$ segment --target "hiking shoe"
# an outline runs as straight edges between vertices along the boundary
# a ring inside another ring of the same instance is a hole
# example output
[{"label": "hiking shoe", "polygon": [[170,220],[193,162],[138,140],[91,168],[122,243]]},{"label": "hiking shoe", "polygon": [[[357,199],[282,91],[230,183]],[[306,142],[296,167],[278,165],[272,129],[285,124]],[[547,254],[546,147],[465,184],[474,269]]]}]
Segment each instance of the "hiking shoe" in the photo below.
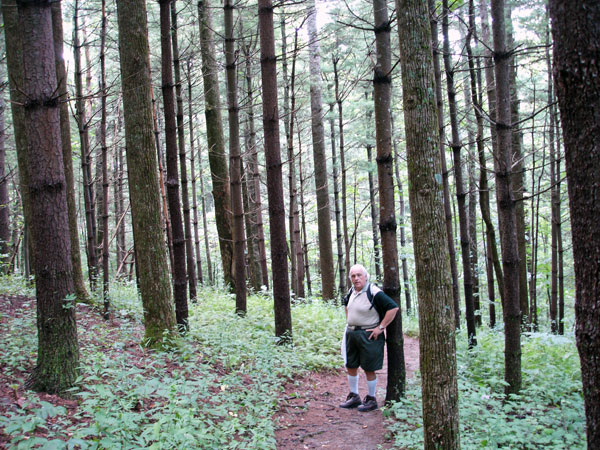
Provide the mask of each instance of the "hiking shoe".
[{"label": "hiking shoe", "polygon": [[339,407],[348,409],[357,407],[358,406],[362,404],[360,397],[357,393],[350,392],[347,397],[346,401],[343,403],[339,405]]},{"label": "hiking shoe", "polygon": [[378,408],[378,406],[376,398],[371,396],[367,395],[364,400],[361,406],[358,407],[358,411],[363,412],[373,411],[374,410]]}]

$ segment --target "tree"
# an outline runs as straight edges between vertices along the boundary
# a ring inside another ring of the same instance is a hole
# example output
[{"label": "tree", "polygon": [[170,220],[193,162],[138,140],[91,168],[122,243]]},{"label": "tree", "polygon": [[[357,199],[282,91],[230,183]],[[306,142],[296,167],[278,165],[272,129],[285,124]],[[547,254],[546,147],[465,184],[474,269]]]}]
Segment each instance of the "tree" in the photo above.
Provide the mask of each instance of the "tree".
[{"label": "tree", "polygon": [[237,96],[238,87],[237,82],[233,10],[234,8],[232,0],[225,0],[224,13],[226,40],[225,46],[227,89],[227,95],[229,118],[230,175],[233,212],[233,225],[234,251],[233,255],[236,301],[236,312],[241,315],[246,315],[246,284],[244,222],[244,213],[242,201],[242,189],[241,168],[242,164],[239,131],[239,108]]},{"label": "tree", "polygon": [[410,201],[419,304],[420,364],[422,375],[423,409],[425,449],[459,448],[458,397],[454,332],[454,318],[449,257],[444,220],[441,164],[439,149],[439,136],[437,127],[431,43],[431,30],[427,21],[427,0],[396,0],[396,10],[401,12],[398,16],[398,28],[400,48]]},{"label": "tree", "polygon": [[561,112],[570,205],[576,292],[575,305],[576,320],[575,331],[577,346],[580,357],[587,426],[587,445],[589,449],[600,448],[600,364],[598,357],[600,350],[600,298],[597,293],[600,280],[597,263],[600,258],[600,225],[598,221],[600,206],[596,198],[600,179],[600,147],[597,142],[600,131],[600,69],[597,62],[600,51],[600,3],[592,0],[573,2],[565,0],[549,0],[554,46],[554,76],[559,107]]},{"label": "tree", "polygon": [[75,315],[74,293],[65,177],[62,156],[59,100],[56,96],[59,90],[56,73],[50,1],[31,2],[17,1],[22,58],[23,82],[21,89],[26,100],[23,106],[27,148],[26,162],[29,175],[28,188],[31,205],[31,234],[34,253],[33,258],[36,283],[38,341],[37,364],[25,384],[33,390],[54,393],[62,393],[74,385],[79,369],[79,353]]},{"label": "tree", "polygon": [[140,292],[144,309],[145,338],[144,343],[151,346],[156,346],[162,343],[164,333],[172,331],[175,325],[175,316],[172,303],[167,251],[162,230],[159,187],[157,175],[156,152],[153,131],[149,53],[146,9],[145,0],[117,0],[119,36],[119,46],[122,89],[125,94],[123,100],[125,128],[126,150],[135,252]]},{"label": "tree", "polygon": [[273,18],[273,6],[271,0],[258,0],[258,8],[261,63],[264,137],[265,143],[265,159],[267,170],[267,184],[269,211],[274,306],[275,318],[275,335],[285,340],[292,340],[292,327],[290,303],[285,222],[285,216],[280,148],[276,61],[275,52]]},{"label": "tree", "polygon": [[521,370],[521,345],[520,338],[521,318],[519,290],[520,286],[519,259],[517,236],[516,208],[511,177],[512,169],[512,134],[510,84],[510,54],[506,46],[506,36],[504,0],[491,0],[496,88],[496,113],[495,126],[497,138],[495,161],[496,195],[497,199],[504,282],[504,294],[503,315],[505,326],[505,394],[520,392],[522,379]]},{"label": "tree", "polygon": [[[400,287],[394,199],[393,162],[391,123],[391,48],[390,39],[391,25],[388,15],[386,0],[373,0],[377,60],[373,73],[374,104],[377,153],[377,166],[379,193],[379,227],[381,235],[383,271],[383,291],[400,306]],[[388,377],[386,401],[398,401],[404,396],[406,375],[403,346],[402,321],[400,308],[394,320],[388,325],[386,333],[388,356]]]},{"label": "tree", "polygon": [[178,160],[177,131],[173,82],[171,32],[170,0],[159,0],[160,10],[161,44],[161,75],[164,111],[167,176],[167,189],[169,216],[171,221],[171,228],[173,240],[173,279],[176,320],[180,330],[186,330],[188,326],[188,312],[186,283],[187,279],[185,251],[185,239],[181,209],[179,187]]},{"label": "tree", "polygon": [[233,269],[233,240],[230,187],[230,183],[225,148],[219,91],[218,71],[216,63],[212,23],[208,1],[198,1],[200,37],[205,104],[205,111],[209,160],[213,188],[212,192],[215,204],[215,213],[221,258],[225,281],[231,289],[235,289],[235,283]]},{"label": "tree", "polygon": [[317,216],[319,231],[319,255],[322,283],[322,299],[333,299],[335,286],[331,229],[331,216],[330,209],[328,177],[325,148],[322,100],[320,77],[321,77],[320,51],[316,23],[316,11],[314,0],[310,0],[307,24],[308,25],[310,61],[309,66],[311,78],[310,86],[313,153],[315,172],[315,178],[317,205]]}]

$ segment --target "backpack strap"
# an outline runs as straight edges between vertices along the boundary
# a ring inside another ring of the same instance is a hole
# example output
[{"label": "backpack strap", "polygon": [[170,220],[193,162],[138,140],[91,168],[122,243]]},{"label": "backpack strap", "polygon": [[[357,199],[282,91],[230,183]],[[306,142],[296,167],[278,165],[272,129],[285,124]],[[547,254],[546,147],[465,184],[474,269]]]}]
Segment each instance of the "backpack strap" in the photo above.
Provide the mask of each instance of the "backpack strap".
[{"label": "backpack strap", "polygon": [[374,298],[371,289],[371,283],[368,283],[367,288],[367,292],[366,290],[367,297],[371,305],[371,306],[369,309],[369,310],[373,308],[375,306],[374,303]]}]

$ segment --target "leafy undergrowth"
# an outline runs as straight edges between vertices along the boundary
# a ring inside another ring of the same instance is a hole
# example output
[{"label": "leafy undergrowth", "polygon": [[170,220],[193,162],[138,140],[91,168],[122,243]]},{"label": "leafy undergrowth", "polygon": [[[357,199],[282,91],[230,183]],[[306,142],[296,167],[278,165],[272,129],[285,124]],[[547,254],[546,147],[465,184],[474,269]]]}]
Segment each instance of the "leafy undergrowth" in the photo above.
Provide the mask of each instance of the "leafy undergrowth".
[{"label": "leafy undergrowth", "polygon": [[[133,286],[116,286],[112,292],[115,319],[110,323],[103,322],[98,313],[84,305],[78,305],[78,329],[81,351],[81,375],[70,401],[23,391],[22,385],[36,358],[35,301],[24,300],[14,314],[0,313],[0,381],[10,387],[9,398],[0,399],[0,448],[4,443],[11,448],[152,449],[192,448],[213,449],[272,449],[276,447],[272,417],[284,382],[293,376],[307,371],[339,366],[339,330],[343,329],[343,315],[338,308],[316,301],[296,305],[293,310],[294,345],[279,345],[274,336],[273,304],[269,297],[257,295],[248,298],[248,315],[243,319],[233,313],[235,302],[229,294],[208,289],[200,290],[197,304],[190,304],[190,332],[180,340],[173,351],[161,352],[145,349],[140,344],[143,334],[140,322],[142,311]],[[10,292],[8,287],[0,279],[0,292]]]},{"label": "leafy undergrowth", "polygon": [[[504,395],[503,364],[504,341],[502,332],[497,330],[480,329],[477,336],[478,344],[473,350],[467,351],[465,331],[457,335],[458,354],[457,359],[459,382],[459,410],[461,449],[474,449],[508,448],[513,449],[585,449],[585,421],[579,360],[573,336],[562,337],[545,334],[528,334],[522,338],[522,362],[523,388],[520,395],[506,399]],[[391,428],[398,446],[409,449],[423,449],[423,439],[420,378],[409,380],[406,398],[388,410],[388,414],[396,419]]]}]

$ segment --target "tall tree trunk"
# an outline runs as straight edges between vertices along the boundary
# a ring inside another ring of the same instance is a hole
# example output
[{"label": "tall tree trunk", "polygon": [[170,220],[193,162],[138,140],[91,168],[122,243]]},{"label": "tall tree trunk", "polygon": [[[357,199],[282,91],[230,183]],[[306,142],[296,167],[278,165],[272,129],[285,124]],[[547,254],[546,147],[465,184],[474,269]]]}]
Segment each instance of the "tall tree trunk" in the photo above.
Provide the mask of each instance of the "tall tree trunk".
[{"label": "tall tree trunk", "polygon": [[420,366],[422,374],[423,409],[425,449],[447,448],[452,449],[460,448],[459,439],[458,396],[456,365],[455,329],[447,234],[444,228],[444,211],[441,180],[442,170],[434,91],[434,80],[431,43],[431,29],[427,23],[427,0],[396,0],[396,10],[404,12],[398,15],[398,27],[400,47],[404,113],[406,134],[410,201],[419,306],[420,350]]},{"label": "tall tree trunk", "polygon": [[23,83],[20,87],[26,100],[24,104],[24,116],[27,141],[27,156],[26,161],[30,177],[28,186],[32,212],[31,235],[33,242],[37,305],[38,348],[36,365],[26,382],[26,388],[51,393],[63,393],[73,386],[79,372],[79,353],[73,294],[74,290],[71,256],[66,186],[62,156],[59,100],[52,27],[51,2],[47,1],[32,2],[17,1],[20,40],[22,45]]},{"label": "tall tree trunk", "polygon": [[[5,125],[5,111],[6,107],[4,99],[4,92],[0,96],[0,273],[4,274],[9,273],[10,261],[10,241],[11,237],[10,220],[8,178],[6,174]],[[4,69],[3,65],[0,69],[0,83],[5,83]]]},{"label": "tall tree trunk", "polygon": [[123,98],[128,176],[136,262],[144,314],[145,333],[144,344],[157,347],[162,343],[165,331],[172,331],[175,326],[175,316],[173,308],[169,276],[168,257],[161,221],[161,211],[155,143],[153,135],[153,126],[146,4],[145,0],[118,0],[117,4],[122,91],[127,94]]},{"label": "tall tree trunk", "polygon": [[369,183],[369,193],[371,209],[372,234],[374,255],[375,273],[375,280],[382,280],[380,253],[381,246],[379,242],[378,229],[378,221],[376,199],[376,188],[373,173],[371,169],[372,159],[372,146],[368,143],[366,147],[367,153],[367,159],[369,167],[368,179]]},{"label": "tall tree trunk", "polygon": [[250,212],[257,230],[254,239],[259,255],[260,273],[263,285],[268,288],[269,284],[267,260],[265,242],[262,212],[262,203],[260,183],[260,175],[258,161],[258,151],[256,143],[256,135],[254,121],[254,93],[252,79],[252,68],[250,56],[252,45],[243,45],[245,60],[245,72],[247,95],[248,148],[248,168],[250,180],[249,186],[250,202]]},{"label": "tall tree trunk", "polygon": [[106,141],[107,101],[108,92],[106,86],[105,50],[107,21],[106,12],[106,1],[102,0],[101,7],[102,15],[101,22],[100,75],[101,113],[100,130],[102,177],[102,255],[103,277],[103,296],[104,318],[108,320],[110,307],[109,292],[109,212],[108,208],[109,192],[108,159],[108,150]]},{"label": "tall tree trunk", "polygon": [[580,357],[587,427],[586,428],[588,449],[600,448],[600,361],[598,357],[600,350],[600,298],[596,290],[600,282],[597,262],[600,258],[600,225],[597,220],[600,214],[600,205],[597,200],[598,187],[600,183],[600,148],[598,141],[600,126],[598,115],[600,108],[600,71],[597,63],[600,52],[600,5],[597,1],[584,0],[577,2],[558,0],[551,0],[549,4],[554,44],[554,74],[559,107],[561,113],[570,206],[576,293],[575,304],[576,321],[575,334]]},{"label": "tall tree trunk", "polygon": [[331,221],[327,166],[325,150],[323,117],[321,87],[320,79],[321,75],[320,54],[320,47],[318,39],[316,20],[316,10],[314,0],[310,0],[307,21],[309,40],[309,59],[310,79],[311,115],[313,151],[316,194],[319,246],[319,260],[321,272],[322,286],[321,295],[323,299],[330,300],[334,298],[334,285],[335,287],[331,227]]},{"label": "tall tree trunk", "polygon": [[[381,234],[383,267],[383,290],[400,306],[400,288],[394,198],[392,141],[391,124],[391,50],[390,39],[391,25],[388,17],[387,2],[383,0],[373,0],[375,33],[377,61],[373,75],[375,123],[377,150],[377,166],[379,193],[379,226]],[[388,376],[386,396],[386,401],[398,401],[404,396],[406,375],[403,345],[402,317],[399,309],[394,320],[387,327]]]},{"label": "tall tree trunk", "polygon": [[523,329],[527,328],[530,322],[529,311],[527,261],[527,254],[525,230],[525,210],[523,196],[525,185],[525,175],[522,146],[523,136],[519,125],[520,121],[518,88],[517,83],[517,68],[516,57],[513,51],[515,47],[512,22],[511,6],[510,1],[507,5],[507,50],[511,52],[510,63],[510,85],[511,107],[511,120],[513,124],[512,148],[513,168],[512,178],[517,229],[517,236],[519,256],[519,289],[521,318]]},{"label": "tall tree trunk", "polygon": [[344,131],[343,122],[343,99],[340,92],[339,81],[339,72],[337,68],[338,59],[334,57],[333,61],[335,90],[335,96],[338,109],[339,148],[340,158],[341,190],[342,216],[345,261],[344,268],[345,289],[342,289],[342,292],[350,287],[350,279],[345,275],[349,273],[350,265],[350,244],[348,235],[347,214],[347,195],[346,182],[345,151]]},{"label": "tall tree trunk", "polygon": [[[487,170],[485,160],[485,154],[479,151],[480,173],[480,206],[483,219],[486,225],[486,234],[490,247],[492,260],[497,282],[498,289],[502,304],[504,304],[504,276],[502,272],[502,267],[496,243],[496,236],[493,223],[491,217],[491,213],[489,195],[489,190],[487,182]],[[494,69],[494,62],[491,48],[492,46],[489,24],[488,8],[489,4],[486,0],[480,0],[480,11],[482,27],[482,38],[486,45],[485,58],[485,72],[488,106],[488,116],[492,118],[496,118],[496,91]],[[495,127],[492,122],[490,129],[493,150],[492,155],[497,154],[497,136]]]},{"label": "tall tree trunk", "polygon": [[449,175],[446,163],[444,123],[443,102],[441,72],[439,53],[438,20],[434,0],[429,0],[428,5],[429,9],[433,56],[433,63],[435,83],[435,89],[437,109],[437,118],[439,137],[438,141],[440,148],[442,171],[443,193],[446,231],[447,235],[447,243],[449,251],[452,283],[452,289],[455,319],[455,327],[460,328],[460,300],[458,278],[458,270],[456,260],[456,253],[454,245],[454,236],[452,214],[452,209],[449,188]]},{"label": "tall tree trunk", "polygon": [[492,0],[491,4],[497,102],[495,125],[498,145],[495,159],[496,189],[504,281],[504,295],[503,313],[505,328],[505,394],[515,394],[520,391],[522,379],[521,370],[521,352],[520,329],[521,318],[519,289],[520,285],[519,258],[515,204],[512,181],[512,134],[510,90],[510,54],[506,46],[506,37],[504,0]]},{"label": "tall tree trunk", "polygon": [[[302,152],[300,140],[299,141],[298,162],[299,174],[300,192],[299,190],[300,200],[301,221],[303,250],[304,270],[306,277],[306,282],[309,296],[312,296],[312,289],[308,253],[308,246],[306,222],[304,195],[305,177],[304,179],[303,173]],[[297,134],[300,134],[299,129]]]},{"label": "tall tree trunk", "polygon": [[81,162],[83,178],[84,204],[86,215],[87,248],[88,270],[89,274],[90,286],[94,289],[98,272],[96,232],[95,202],[93,190],[93,185],[91,171],[91,152],[89,140],[89,125],[86,110],[83,89],[83,77],[81,65],[81,46],[79,38],[79,1],[76,0],[74,5],[73,28],[73,40],[75,71],[76,101],[76,119],[79,131],[81,150]]},{"label": "tall tree trunk", "polygon": [[[67,185],[67,201],[69,217],[69,224],[71,247],[71,258],[72,262],[75,293],[79,301],[87,302],[91,301],[83,280],[81,262],[77,216],[77,208],[75,196],[70,124],[70,115],[68,102],[64,101],[60,103],[61,137],[65,177]],[[52,3],[52,13],[54,48],[54,52],[56,60],[57,78],[61,98],[66,99],[68,94],[67,87],[67,78],[65,64],[63,56],[63,37],[62,14],[60,3]]]},{"label": "tall tree trunk", "polygon": [[200,187],[200,192],[202,209],[203,227],[204,240],[205,246],[207,266],[208,276],[210,284],[214,284],[214,278],[212,266],[210,248],[208,234],[207,214],[206,207],[206,202],[204,186],[204,179],[202,175],[202,162],[201,147],[198,141],[198,151]]},{"label": "tall tree trunk", "polygon": [[221,103],[219,93],[218,71],[216,63],[214,44],[214,36],[210,12],[209,1],[199,0],[198,5],[200,36],[205,102],[205,110],[210,169],[213,188],[212,192],[215,205],[215,215],[225,283],[235,292],[235,284],[233,264],[233,222],[230,189],[230,183],[223,130],[223,124],[221,114]]},{"label": "tall tree trunk", "polygon": [[[19,188],[22,197],[23,213],[25,221],[23,228],[23,241],[22,246],[23,258],[23,272],[26,278],[30,277],[29,258],[30,246],[28,237],[30,224],[32,219],[31,202],[29,196],[29,175],[27,167],[27,132],[25,128],[24,108],[25,98],[22,90],[23,82],[22,47],[19,39],[20,31],[19,19],[17,12],[16,0],[3,0],[1,3],[4,28],[6,59],[10,92],[11,113],[14,133],[14,137],[17,154],[19,181]],[[13,252],[17,253],[18,247]]]},{"label": "tall tree trunk", "polygon": [[198,226],[198,212],[195,167],[194,128],[192,98],[192,76],[191,57],[187,59],[188,102],[188,114],[189,130],[190,152],[191,179],[192,181],[192,200],[193,218],[194,240],[195,253],[196,257],[197,279],[198,283],[203,284],[203,278],[202,263],[200,253],[200,248]]},{"label": "tall tree trunk", "polygon": [[171,33],[173,56],[173,63],[175,79],[177,136],[179,153],[179,162],[181,177],[181,198],[183,209],[183,216],[186,262],[187,278],[189,289],[189,297],[192,302],[196,302],[196,273],[191,222],[187,170],[184,127],[184,116],[181,69],[178,41],[178,31],[177,19],[176,0],[173,0],[170,7],[172,25],[171,28]]},{"label": "tall tree trunk", "polygon": [[225,46],[228,110],[231,192],[232,196],[233,216],[234,258],[234,268],[236,300],[236,314],[244,315],[246,311],[245,241],[244,220],[244,215],[242,199],[241,168],[242,164],[239,133],[239,109],[237,95],[237,83],[234,26],[233,11],[234,7],[231,0],[225,0],[224,5],[225,39]]},{"label": "tall tree trunk", "polygon": [[272,268],[275,323],[275,335],[285,341],[292,340],[292,328],[288,273],[284,202],[283,197],[282,168],[280,151],[278,102],[274,31],[273,24],[273,6],[271,0],[258,0],[258,7],[261,63],[263,111],[263,122],[265,146],[265,159],[267,170],[267,184],[268,194]]},{"label": "tall tree trunk", "polygon": [[451,128],[451,145],[453,152],[454,174],[458,207],[459,225],[463,271],[463,282],[466,310],[466,319],[469,348],[477,344],[476,337],[475,319],[473,299],[473,283],[470,257],[471,241],[469,229],[467,204],[466,200],[467,194],[464,181],[461,156],[462,144],[460,138],[457,111],[456,91],[454,83],[454,70],[450,52],[450,44],[448,34],[448,19],[449,11],[448,0],[443,0],[443,56],[445,69]]},{"label": "tall tree trunk", "polygon": [[343,233],[341,219],[340,192],[339,187],[339,179],[337,155],[335,143],[335,129],[333,113],[334,104],[331,102],[329,113],[332,152],[332,164],[333,174],[334,196],[335,216],[337,253],[339,276],[339,282],[338,289],[340,293],[345,292],[346,284],[343,242]]},{"label": "tall tree trunk", "polygon": [[172,0],[159,0],[160,10],[161,44],[161,76],[164,112],[167,173],[167,197],[173,237],[173,279],[175,308],[177,323],[181,332],[188,329],[187,283],[185,249],[185,240],[182,220],[179,190],[177,132],[175,109],[175,101],[173,87],[170,6]]}]

